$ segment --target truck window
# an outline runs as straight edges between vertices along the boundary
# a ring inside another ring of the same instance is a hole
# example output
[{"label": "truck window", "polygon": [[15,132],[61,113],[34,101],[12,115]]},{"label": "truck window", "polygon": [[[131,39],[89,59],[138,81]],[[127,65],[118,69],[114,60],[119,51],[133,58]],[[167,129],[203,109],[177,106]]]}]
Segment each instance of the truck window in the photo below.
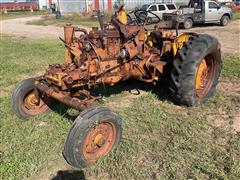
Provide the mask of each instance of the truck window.
[{"label": "truck window", "polygon": [[172,4],[167,4],[168,9],[171,10],[175,10],[177,8]]},{"label": "truck window", "polygon": [[166,9],[164,5],[158,5],[158,10],[160,11],[164,11]]},{"label": "truck window", "polygon": [[148,9],[149,5],[147,4],[143,5],[140,9],[146,11]]},{"label": "truck window", "polygon": [[214,2],[209,2],[208,5],[209,5],[209,9],[218,9],[219,7],[219,5]]},{"label": "truck window", "polygon": [[157,6],[156,5],[152,5],[149,9],[151,11],[157,11]]}]

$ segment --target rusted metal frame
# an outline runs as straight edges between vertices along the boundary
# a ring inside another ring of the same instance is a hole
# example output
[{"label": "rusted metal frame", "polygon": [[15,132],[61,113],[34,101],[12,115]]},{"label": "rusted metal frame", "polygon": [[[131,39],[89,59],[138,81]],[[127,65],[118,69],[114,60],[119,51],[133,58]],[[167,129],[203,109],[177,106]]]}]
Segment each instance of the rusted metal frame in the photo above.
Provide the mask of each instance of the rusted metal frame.
[{"label": "rusted metal frame", "polygon": [[[66,41],[64,41],[60,36],[59,39],[64,43],[66,44],[65,45],[68,50],[68,52],[73,54],[74,56],[79,57],[82,53],[77,47],[73,46],[72,47],[70,43],[70,45],[66,43]],[[69,64],[73,63],[72,62],[68,60],[67,63]]]},{"label": "rusted metal frame", "polygon": [[97,96],[95,97],[89,94],[91,93],[87,90],[83,89],[81,90],[80,90],[76,92],[70,93],[70,96],[73,97],[80,97],[81,95],[85,96],[85,99],[82,101],[87,100],[91,100],[95,101],[101,99],[102,97],[101,96]]},{"label": "rusted metal frame", "polygon": [[[157,76],[158,70],[161,74],[164,64],[158,62],[161,58],[155,58],[153,62],[150,62],[153,55],[146,50],[144,45],[145,41],[145,29],[137,26],[123,26],[119,23],[116,29],[120,29],[120,32],[124,34],[125,40],[131,37],[131,42],[128,41],[124,44],[118,44],[121,48],[125,47],[130,53],[130,58],[119,63],[120,62],[115,63],[109,62],[109,67],[104,67],[102,62],[107,60],[110,55],[107,45],[111,44],[111,38],[118,38],[117,41],[121,41],[121,37],[113,30],[106,29],[98,31],[90,31],[88,35],[86,31],[76,27],[69,27],[68,37],[65,37],[65,41],[61,39],[65,43],[68,50],[71,53],[78,56],[83,49],[82,43],[86,42],[85,39],[90,42],[91,52],[83,53],[89,56],[79,63],[80,64],[84,62],[89,64],[86,70],[84,76],[80,76],[85,72],[78,69],[66,71],[69,77],[73,77],[74,72],[77,76],[77,80],[73,78],[74,82],[68,81],[68,79],[61,79],[57,76],[46,77],[45,78],[51,80],[53,85],[56,80],[64,84],[58,84],[60,89],[65,91],[55,91],[54,86],[50,87],[44,85],[46,89],[41,87],[44,93],[46,91],[52,97],[76,109],[81,109],[91,102],[95,100],[95,98],[81,92],[70,94],[64,93],[72,88],[78,88],[86,86],[91,87],[101,83],[107,83],[111,85],[114,84],[122,79],[126,79],[131,76],[139,79],[145,82],[155,82],[158,78]],[[81,31],[86,35],[80,35],[83,37],[81,42],[79,38],[73,37],[75,31]],[[118,61],[118,52],[117,48],[114,52],[114,57],[109,58]],[[71,96],[84,95],[87,99],[81,100],[73,97]],[[141,59],[141,61],[136,61],[136,58],[142,54],[148,55]],[[103,36],[109,38],[105,44],[100,40]],[[161,53],[169,52],[169,49],[164,46],[162,49]],[[122,66],[131,67],[123,72],[121,70]],[[110,72],[118,68],[120,68],[120,71],[116,70],[116,75],[114,75]],[[166,35],[166,38],[161,38],[162,42],[168,38],[174,38]],[[66,89],[63,88],[65,81],[68,85]],[[90,69],[90,66],[94,66],[95,67]],[[51,77],[56,78],[54,81]],[[111,80],[110,76],[115,80]],[[76,107],[77,104],[80,107]],[[97,71],[93,74],[91,73]]]},{"label": "rusted metal frame", "polygon": [[64,28],[64,36],[65,40],[64,40],[60,37],[59,37],[61,41],[63,41],[64,42],[66,47],[67,47],[66,62],[67,64],[71,64],[72,62],[71,56],[70,58],[71,52],[75,57],[79,57],[81,54],[82,53],[77,47],[73,46],[72,45],[73,42],[76,37],[75,36],[75,32],[78,31],[83,32],[86,36],[87,34],[87,30],[86,30],[82,28],[78,28],[80,27],[70,25],[66,25]]},{"label": "rusted metal frame", "polygon": [[[166,62],[161,61],[160,59],[156,61],[152,62],[151,61],[151,60],[154,56],[152,53],[148,59],[145,64],[148,70],[152,75],[152,81],[156,81],[158,80],[157,71],[161,73],[163,72],[163,68],[165,64],[166,66]],[[150,69],[152,66],[153,70],[153,71]]]},{"label": "rusted metal frame", "polygon": [[96,50],[91,42],[90,43],[90,44],[93,50],[97,57],[97,63],[100,70],[101,78],[101,80],[104,86],[103,74],[101,73],[103,73],[100,63],[101,60],[97,52],[96,51]]},{"label": "rusted metal frame", "polygon": [[142,68],[136,61],[135,59],[134,63],[135,62],[133,65],[138,68],[138,69],[142,74],[143,76],[148,75],[146,73]]},{"label": "rusted metal frame", "polygon": [[[139,76],[139,80],[144,81],[142,82],[153,83],[154,79],[153,78],[147,79],[142,78],[142,77],[147,75],[148,76],[147,74],[137,62],[135,60],[135,63],[133,65],[138,68],[138,69],[142,74],[144,76],[140,77]],[[150,70],[149,72],[151,72]]]},{"label": "rusted metal frame", "polygon": [[86,36],[88,34],[86,29],[75,26],[74,28],[74,32],[75,31],[83,32]]},{"label": "rusted metal frame", "polygon": [[[147,60],[146,59],[145,65],[147,69],[150,73],[152,77],[149,79],[145,79],[141,78],[140,80],[144,81],[145,82],[151,83],[159,79],[158,78],[156,75],[156,68],[155,66],[151,66],[151,62],[150,64],[151,59],[155,56],[152,54],[150,54],[150,55]],[[144,71],[144,72],[143,76],[144,75],[148,74],[146,73],[145,72],[140,66],[136,66],[140,69],[138,70],[143,70],[140,72]],[[151,69],[150,71],[150,66],[154,68],[154,69],[153,73]]]},{"label": "rusted metal frame", "polygon": [[63,40],[63,39],[59,37],[61,41],[63,41],[64,42],[66,47],[67,47],[66,59],[66,63],[69,64],[71,63],[71,57],[70,59],[71,49],[71,45],[73,38],[74,31],[74,27],[70,25],[66,25],[65,27],[64,25],[64,39],[66,40]]},{"label": "rusted metal frame", "polygon": [[120,67],[126,63],[130,63],[128,62],[132,60],[125,60],[127,61],[123,61],[122,63],[112,67],[104,71],[96,76],[98,79],[98,77],[103,75],[110,71],[111,71],[119,67]]},{"label": "rusted metal frame", "polygon": [[91,105],[96,99],[96,98],[80,100],[80,99],[69,96],[71,95],[65,94],[61,91],[58,92],[53,89],[52,87],[49,87],[45,84],[40,82],[36,82],[38,83],[35,83],[35,87],[42,93],[46,94],[46,95],[51,97],[73,108],[80,111],[85,109]]}]

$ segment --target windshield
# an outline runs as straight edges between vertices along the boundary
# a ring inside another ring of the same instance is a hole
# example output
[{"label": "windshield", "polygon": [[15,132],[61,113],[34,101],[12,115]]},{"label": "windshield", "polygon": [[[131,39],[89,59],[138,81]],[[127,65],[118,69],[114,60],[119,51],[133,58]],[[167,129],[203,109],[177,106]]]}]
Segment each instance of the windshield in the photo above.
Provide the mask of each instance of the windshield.
[{"label": "windshield", "polygon": [[144,5],[139,9],[146,11],[147,9],[150,5],[146,5],[148,4]]}]

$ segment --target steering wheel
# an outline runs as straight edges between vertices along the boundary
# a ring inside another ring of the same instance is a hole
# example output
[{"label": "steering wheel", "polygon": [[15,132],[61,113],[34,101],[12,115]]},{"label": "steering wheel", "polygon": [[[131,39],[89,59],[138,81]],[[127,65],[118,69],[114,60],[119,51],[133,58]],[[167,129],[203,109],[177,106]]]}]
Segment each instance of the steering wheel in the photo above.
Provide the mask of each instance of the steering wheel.
[{"label": "steering wheel", "polygon": [[135,21],[129,16],[128,15],[128,19],[129,17],[131,18],[129,21],[135,22],[136,24],[146,24],[144,25],[156,24],[160,22],[160,18],[157,15],[150,11],[140,10],[141,9],[137,9],[133,12],[135,17],[136,17]]}]

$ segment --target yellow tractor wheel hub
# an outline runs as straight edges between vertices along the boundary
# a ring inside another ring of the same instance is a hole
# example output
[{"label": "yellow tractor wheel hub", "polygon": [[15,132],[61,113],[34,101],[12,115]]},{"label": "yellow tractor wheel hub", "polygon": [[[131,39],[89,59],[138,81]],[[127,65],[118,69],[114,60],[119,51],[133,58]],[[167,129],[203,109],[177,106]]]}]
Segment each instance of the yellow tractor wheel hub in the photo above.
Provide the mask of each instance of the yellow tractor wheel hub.
[{"label": "yellow tractor wheel hub", "polygon": [[195,86],[196,89],[200,89],[203,84],[204,84],[207,77],[207,73],[208,69],[207,64],[205,59],[202,59],[200,64],[196,75]]},{"label": "yellow tractor wheel hub", "polygon": [[94,139],[94,143],[95,145],[100,144],[98,143],[102,140],[103,136],[102,134],[98,134]]}]

